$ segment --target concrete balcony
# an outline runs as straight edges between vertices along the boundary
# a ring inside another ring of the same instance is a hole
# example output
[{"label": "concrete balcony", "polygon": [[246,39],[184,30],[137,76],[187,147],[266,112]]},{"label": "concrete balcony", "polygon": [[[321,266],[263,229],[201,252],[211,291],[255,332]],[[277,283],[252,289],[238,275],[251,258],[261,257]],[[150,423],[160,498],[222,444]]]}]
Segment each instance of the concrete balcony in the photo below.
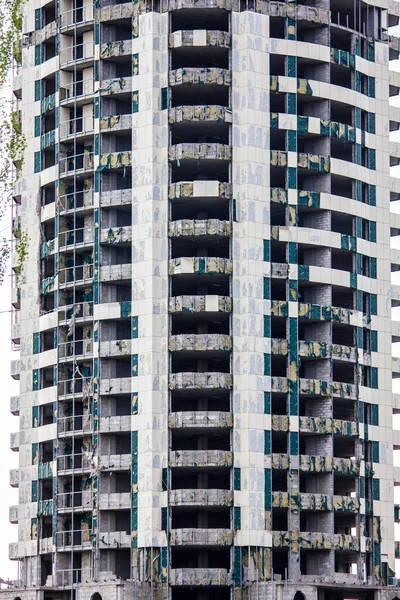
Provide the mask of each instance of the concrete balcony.
[{"label": "concrete balcony", "polygon": [[11,360],[10,367],[10,371],[11,377],[15,380],[19,380],[20,378],[21,363],[20,359],[14,359],[16,360]]},{"label": "concrete balcony", "polygon": [[12,287],[11,290],[11,303],[14,308],[19,309],[20,309],[20,301],[21,291],[19,287]]},{"label": "concrete balcony", "polygon": [[225,144],[213,143],[182,143],[169,146],[169,161],[181,161],[190,160],[201,161],[205,160],[210,161],[231,161],[232,155],[231,146]]},{"label": "concrete balcony", "polygon": [[232,123],[232,111],[224,106],[218,105],[184,105],[169,109],[169,124],[188,123],[219,123]]},{"label": "concrete balcony", "polygon": [[356,348],[337,344],[326,344],[321,342],[307,341],[299,341],[299,356],[321,358],[331,358],[345,360],[352,362],[356,362]]},{"label": "concrete balcony", "polygon": [[126,56],[132,56],[132,40],[120,40],[118,41],[111,41],[101,44],[100,49],[100,59],[109,59]]},{"label": "concrete balcony", "polygon": [[226,586],[231,584],[232,580],[230,573],[226,569],[210,568],[182,568],[180,569],[170,569],[169,574],[169,584],[175,586]]},{"label": "concrete balcony", "polygon": [[400,467],[396,467],[396,466],[392,468],[394,469],[393,470],[394,486],[398,487],[399,485],[400,487]]},{"label": "concrete balcony", "polygon": [[22,73],[18,72],[17,72],[13,75],[12,80],[12,90],[17,99],[22,99]]},{"label": "concrete balcony", "polygon": [[193,412],[185,411],[183,412],[174,412],[168,416],[168,421],[170,429],[181,428],[229,428],[233,427],[233,418],[232,413],[216,411],[197,411]]},{"label": "concrete balcony", "polygon": [[17,208],[13,209],[17,212],[12,218],[12,233],[15,238],[18,238],[19,235],[21,230],[21,216],[18,212],[18,206],[19,205],[15,204],[13,205]]},{"label": "concrete balcony", "polygon": [[181,258],[171,259],[169,262],[169,275],[175,275],[190,274],[203,275],[201,274],[214,275],[218,274],[225,275],[232,275],[232,260],[218,257],[183,257]]},{"label": "concrete balcony", "polygon": [[324,456],[301,455],[292,460],[290,455],[285,453],[271,453],[271,465],[272,469],[282,469],[286,470],[292,467],[307,473],[327,473],[334,472],[346,475],[359,475],[360,471],[360,460],[353,458],[347,458]]},{"label": "concrete balcony", "polygon": [[232,375],[228,373],[211,372],[201,373],[196,373],[185,372],[183,373],[174,373],[169,375],[169,388],[172,390],[197,389],[232,389],[233,384],[232,381]]},{"label": "concrete balcony", "polygon": [[54,550],[53,539],[52,537],[48,538],[43,538],[39,540],[39,554],[50,554],[55,551]]},{"label": "concrete balcony", "polygon": [[18,416],[19,414],[20,404],[20,400],[19,396],[13,396],[11,397],[10,398],[10,411],[14,416]]},{"label": "concrete balcony", "polygon": [[36,37],[35,44],[38,44],[56,36],[58,32],[58,24],[56,21],[52,21],[46,25],[40,30],[36,31]]},{"label": "concrete balcony", "polygon": [[216,219],[200,220],[194,220],[184,219],[186,220],[169,221],[169,237],[212,237],[216,236],[221,237],[230,237],[232,233],[231,223],[228,221]]},{"label": "concrete balcony", "polygon": [[222,334],[182,334],[178,335],[174,335],[169,337],[168,347],[171,352],[180,352],[184,351],[193,352],[219,352],[217,351],[231,352],[233,345],[231,336]]},{"label": "concrete balcony", "polygon": [[[321,417],[311,417],[299,416],[299,431],[302,433],[313,433],[325,435],[331,434],[338,435],[342,435],[354,437],[358,436],[358,424],[354,421],[345,421],[336,419]],[[284,415],[272,415],[272,430],[287,432],[289,431],[289,417]]]},{"label": "concrete balcony", "polygon": [[131,345],[132,347],[131,339],[125,339],[127,340],[100,341],[99,355],[100,357],[123,356],[129,356],[131,353]]},{"label": "concrete balcony", "polygon": [[19,557],[18,552],[18,542],[13,542],[8,544],[8,556],[9,560],[18,560]]},{"label": "concrete balcony", "polygon": [[214,30],[180,30],[173,33],[169,34],[169,48],[174,49],[185,47],[206,47],[231,48],[231,36],[229,32]]},{"label": "concrete balcony", "polygon": [[169,0],[168,5],[169,11],[173,11],[185,9],[220,9],[229,11],[232,10],[232,6],[235,3],[231,0]]},{"label": "concrete balcony", "polygon": [[[356,386],[352,384],[332,381],[332,382],[314,379],[307,379],[301,378],[299,381],[299,393],[312,396],[328,396],[332,394],[335,397],[355,399],[356,397]],[[271,388],[271,392],[288,393],[289,391],[289,380],[285,377],[272,377]]]},{"label": "concrete balcony", "polygon": [[100,130],[105,133],[106,132],[123,131],[127,131],[132,129],[132,114],[124,114],[122,115],[117,115],[104,117],[100,118]]},{"label": "concrete balcony", "polygon": [[[311,170],[317,172],[330,173],[330,157],[304,153],[298,153],[297,160],[297,167],[306,170]],[[288,156],[286,151],[278,150],[270,150],[270,163],[271,167],[287,167]]]},{"label": "concrete balcony", "polygon": [[18,522],[18,505],[14,505],[9,507],[9,522],[13,524],[17,524]]},{"label": "concrete balcony", "polygon": [[358,498],[349,496],[330,495],[315,493],[302,493],[272,492],[272,508],[294,508],[298,509],[318,512],[323,511],[351,512],[358,512],[360,504]]},{"label": "concrete balcony", "polygon": [[100,267],[100,282],[116,282],[126,280],[130,280],[132,277],[132,264],[121,264],[119,265],[106,265]]},{"label": "concrete balcony", "polygon": [[96,10],[96,15],[100,22],[118,21],[122,19],[128,19],[134,17],[134,8],[131,2],[127,2],[116,5],[108,5],[103,7]]},{"label": "concrete balcony", "polygon": [[116,416],[100,417],[100,433],[108,433],[131,432],[131,418],[130,414],[125,416]]},{"label": "concrete balcony", "polygon": [[17,432],[10,433],[10,449],[13,451],[19,451],[20,441],[20,433],[19,431]]},{"label": "concrete balcony", "polygon": [[118,531],[116,532],[99,532],[99,546],[101,549],[105,549],[109,548],[111,550],[119,548],[131,548],[131,535],[124,531]]},{"label": "concrete balcony", "polygon": [[21,325],[18,323],[12,323],[11,326],[11,341],[15,344],[20,344],[21,342]]},{"label": "concrete balcony", "polygon": [[276,279],[284,279],[288,278],[289,274],[289,265],[286,263],[271,263],[271,278]]},{"label": "concrete balcony", "polygon": [[187,199],[194,198],[207,198],[211,197],[220,198],[232,198],[232,184],[215,181],[200,181],[183,181],[175,183],[169,185],[169,199],[172,200],[187,198]]},{"label": "concrete balcony", "polygon": [[[299,352],[299,356],[318,359],[325,358],[330,358],[349,361],[352,362],[356,362],[356,348],[337,344],[330,344],[322,342],[300,340],[298,343]],[[284,339],[271,339],[271,353],[284,356],[287,356],[288,352],[288,340]]]},{"label": "concrete balcony", "polygon": [[99,497],[99,506],[100,510],[108,510],[131,509],[131,495],[129,492],[121,493],[101,493]]},{"label": "concrete balcony", "polygon": [[400,359],[395,357],[392,357],[391,365],[392,371],[392,378],[395,379],[399,378],[400,376]]},{"label": "concrete balcony", "polygon": [[111,394],[114,395],[123,394],[127,394],[131,392],[132,381],[130,377],[123,378],[118,378],[102,379],[100,382],[100,395],[107,395]]},{"label": "concrete balcony", "polygon": [[[316,532],[272,531],[272,537],[273,547],[278,547],[283,548],[288,547],[290,548],[293,543],[302,548],[318,550],[343,550],[357,553],[360,549],[360,541],[358,537],[341,534],[331,534]],[[370,540],[368,537],[365,544],[370,547]]]},{"label": "concrete balcony", "polygon": [[230,507],[233,503],[233,492],[229,490],[215,489],[183,489],[181,490],[170,490],[169,495],[169,502],[170,506],[226,506]]},{"label": "concrete balcony", "polygon": [[[359,459],[351,458],[347,458],[335,457],[331,459],[332,463],[332,468],[333,472],[340,473],[348,475],[359,475],[360,471],[360,463]],[[302,461],[300,461],[300,470],[307,470],[308,464],[312,464],[314,458],[318,459],[318,457],[311,457],[311,456]],[[327,466],[329,467],[329,459]],[[302,459],[302,456],[299,457]],[[307,459],[311,459],[310,461]]]},{"label": "concrete balcony", "polygon": [[[328,322],[334,320],[338,323],[346,324],[350,324],[350,317],[357,311],[352,311],[342,308],[317,304],[303,303],[298,303],[298,316],[302,319],[308,319],[324,321]],[[271,301],[271,316],[284,317],[288,317],[288,302],[284,301]]]},{"label": "concrete balcony", "polygon": [[233,544],[233,532],[229,529],[200,529],[186,528],[184,529],[172,529],[170,533],[170,543],[174,546],[199,546],[203,547],[208,546],[229,546]]},{"label": "concrete balcony", "polygon": [[102,81],[101,94],[107,96],[113,95],[117,95],[120,93],[131,93],[133,89],[132,86],[132,77],[117,77]]},{"label": "concrete balcony", "polygon": [[99,460],[99,465],[102,470],[112,471],[127,470],[131,469],[132,463],[132,459],[131,454],[120,454],[118,455],[101,456]]},{"label": "concrete balcony", "polygon": [[232,467],[232,452],[219,450],[181,450],[179,451],[170,451],[169,466],[172,467]]},{"label": "concrete balcony", "polygon": [[107,229],[102,229],[100,237],[100,243],[104,245],[111,245],[128,244],[132,242],[132,228],[130,225],[125,227],[111,227]]},{"label": "concrete balcony", "polygon": [[336,419],[313,417],[300,417],[299,422],[300,427],[299,432],[324,434],[325,433],[337,435],[341,435],[353,437],[357,437],[359,433],[358,428],[358,423],[354,421],[348,421]]},{"label": "concrete balcony", "polygon": [[113,152],[100,155],[100,163],[98,169],[99,171],[110,170],[123,170],[131,166],[132,162],[132,153],[129,151],[123,151],[119,152]]},{"label": "concrete balcony", "polygon": [[178,296],[169,298],[169,313],[198,313],[202,312],[219,313],[230,313],[232,310],[232,298],[225,296],[221,296],[208,295],[204,296]]},{"label": "concrete balcony", "polygon": [[102,191],[101,196],[101,205],[104,209],[104,207],[120,206],[130,205],[132,201],[132,189],[125,189],[123,190],[108,190]]},{"label": "concrete balcony", "polygon": [[325,25],[329,25],[330,15],[328,10],[300,4],[292,8],[280,1],[271,0],[268,4],[267,10],[270,16],[275,17],[289,17],[299,21],[305,21]]},{"label": "concrete balcony", "polygon": [[10,469],[9,474],[9,484],[11,487],[18,488],[19,486],[19,469]]},{"label": "concrete balcony", "polygon": [[209,68],[182,68],[170,71],[169,76],[169,82],[170,86],[187,85],[187,84],[204,86],[205,85],[231,86],[231,74],[230,70],[216,67],[211,67]]}]

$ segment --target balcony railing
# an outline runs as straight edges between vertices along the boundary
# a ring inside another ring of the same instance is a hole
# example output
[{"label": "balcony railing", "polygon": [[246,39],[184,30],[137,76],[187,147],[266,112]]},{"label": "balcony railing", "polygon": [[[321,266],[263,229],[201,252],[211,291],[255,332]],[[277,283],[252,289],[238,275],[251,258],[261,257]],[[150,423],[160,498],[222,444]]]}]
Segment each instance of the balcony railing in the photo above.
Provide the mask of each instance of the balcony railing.
[{"label": "balcony railing", "polygon": [[63,493],[57,493],[57,510],[61,512],[66,512],[78,509],[83,510],[87,510],[91,511],[93,507],[93,490],[80,490],[75,492]]},{"label": "balcony railing", "polygon": [[75,584],[88,580],[92,578],[92,573],[91,568],[85,568],[83,569],[68,569],[60,570],[56,571],[56,580],[55,584],[60,587],[70,587]]},{"label": "balcony railing", "polygon": [[92,543],[92,529],[84,529],[68,531],[58,531],[56,535],[56,543],[58,549],[63,549],[72,547],[83,547],[87,548],[91,547]]},{"label": "balcony railing", "polygon": [[64,157],[59,158],[59,167],[60,175],[66,174],[70,173],[72,175],[76,171],[82,172],[89,171],[93,170],[94,166],[94,152],[85,152],[80,154]]},{"label": "balcony railing", "polygon": [[91,318],[93,317],[93,301],[85,301],[87,302],[82,302],[71,305],[59,307],[58,311],[59,315],[59,322],[68,321],[72,319],[79,321],[88,317]]},{"label": "balcony railing", "polygon": [[94,41],[90,41],[85,43],[73,45],[66,48],[61,48],[60,53],[60,66],[65,66],[71,63],[77,63],[89,61],[94,61]]},{"label": "balcony railing", "polygon": [[94,462],[84,454],[70,454],[57,457],[57,466],[58,472],[65,471],[89,471],[94,469]]},{"label": "balcony railing", "polygon": [[169,298],[169,313],[187,313],[210,312],[218,312],[229,313],[232,309],[232,299],[226,296],[208,295],[203,296],[178,296]]},{"label": "balcony railing", "polygon": [[69,83],[63,85],[60,89],[60,103],[66,102],[75,98],[78,99],[82,97],[88,96],[93,94],[95,90],[95,82],[93,78],[87,78],[87,79],[76,81]]},{"label": "balcony railing", "polygon": [[88,115],[90,116],[79,117],[61,122],[60,125],[60,141],[72,135],[78,135],[80,134],[85,135],[90,134],[94,132],[94,122],[93,115]]},{"label": "balcony railing", "polygon": [[77,191],[59,196],[59,208],[61,214],[68,211],[73,211],[86,208],[89,208],[93,206],[93,189],[91,188],[87,190]]},{"label": "balcony railing", "polygon": [[64,268],[59,270],[59,285],[75,284],[79,282],[84,285],[91,282],[93,278],[93,264],[86,264]]},{"label": "balcony railing", "polygon": [[81,7],[62,12],[60,15],[60,27],[61,31],[62,31],[71,27],[78,27],[85,24],[90,24],[94,22],[94,5],[92,4],[90,5]]},{"label": "balcony railing", "polygon": [[90,433],[93,427],[92,419],[92,415],[88,414],[83,415],[79,415],[62,417],[57,420],[57,430],[59,435],[66,435],[74,433],[74,434],[87,432]]},{"label": "balcony railing", "polygon": [[200,31],[186,30],[180,30],[173,33],[169,34],[169,48],[192,47],[202,47],[206,46],[209,47],[230,48],[231,44],[231,34],[227,32],[215,30]]},{"label": "balcony railing", "polygon": [[59,250],[70,246],[88,244],[93,244],[93,229],[87,228],[78,228],[65,231],[59,232]]},{"label": "balcony railing", "polygon": [[88,397],[92,394],[92,387],[93,383],[91,377],[83,377],[81,378],[71,379],[59,381],[57,385],[58,390],[58,394],[61,396],[77,395],[81,396]]}]

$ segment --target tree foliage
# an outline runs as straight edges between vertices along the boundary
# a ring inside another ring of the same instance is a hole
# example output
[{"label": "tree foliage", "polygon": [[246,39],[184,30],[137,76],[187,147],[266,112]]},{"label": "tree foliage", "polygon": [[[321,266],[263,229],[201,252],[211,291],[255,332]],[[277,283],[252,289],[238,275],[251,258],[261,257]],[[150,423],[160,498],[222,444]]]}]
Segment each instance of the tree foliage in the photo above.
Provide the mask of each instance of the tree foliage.
[{"label": "tree foliage", "polygon": [[0,87],[3,87],[7,80],[14,57],[19,64],[21,57],[21,38],[22,30],[23,8],[26,0],[0,0]]},{"label": "tree foliage", "polygon": [[[17,260],[15,269],[15,276],[16,286],[19,287],[23,282],[23,272],[25,261],[28,256],[28,248],[29,238],[27,233],[19,230],[17,235],[16,254]],[[1,252],[0,254],[0,260],[1,258]]]},{"label": "tree foliage", "polygon": [[[0,107],[0,118],[3,125],[0,129],[0,219],[9,207],[13,184],[17,181],[21,172],[26,144],[25,137],[22,132],[19,109],[16,101],[9,100],[10,77],[14,65],[21,64],[21,45],[23,10],[26,0],[0,0],[0,94],[3,101]],[[9,239],[4,238],[0,240],[0,284],[3,282],[10,250],[10,244]],[[26,240],[23,233],[19,231],[16,249],[19,261],[18,247],[23,239],[23,260],[26,258]],[[22,273],[22,263],[20,270]]]}]

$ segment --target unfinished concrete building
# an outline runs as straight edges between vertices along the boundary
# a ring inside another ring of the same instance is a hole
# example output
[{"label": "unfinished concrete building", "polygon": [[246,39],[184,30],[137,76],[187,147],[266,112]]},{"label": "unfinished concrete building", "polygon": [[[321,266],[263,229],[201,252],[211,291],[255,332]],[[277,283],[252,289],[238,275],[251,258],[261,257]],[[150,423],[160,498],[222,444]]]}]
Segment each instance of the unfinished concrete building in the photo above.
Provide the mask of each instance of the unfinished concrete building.
[{"label": "unfinished concrete building", "polygon": [[19,417],[19,432],[12,435],[12,448],[19,451],[19,469],[10,473],[10,484],[19,488],[19,504],[10,509],[10,519],[18,524],[18,540],[10,545],[10,557],[19,561],[19,582],[0,594],[6,600],[386,600],[396,598],[395,560],[400,549],[393,532],[400,513],[394,502],[394,485],[400,484],[400,474],[392,461],[400,436],[393,428],[393,414],[400,411],[400,397],[392,393],[392,376],[400,376],[400,363],[392,357],[392,340],[400,340],[400,324],[391,321],[391,307],[400,304],[400,287],[391,284],[391,273],[400,267],[400,253],[390,248],[390,236],[400,233],[400,218],[389,209],[400,199],[400,180],[390,179],[390,166],[399,163],[400,149],[388,136],[400,126],[400,110],[389,106],[389,97],[399,93],[400,74],[390,71],[390,60],[399,58],[399,42],[389,31],[398,22],[399,4],[393,0],[305,0],[281,2],[262,0],[26,0],[20,65],[16,65],[13,88],[27,145],[23,163],[16,163],[13,230],[18,244],[28,236],[28,255],[22,267],[15,254],[13,343],[20,345],[20,360],[12,364],[13,377],[20,379],[20,395],[11,399],[11,411]]}]

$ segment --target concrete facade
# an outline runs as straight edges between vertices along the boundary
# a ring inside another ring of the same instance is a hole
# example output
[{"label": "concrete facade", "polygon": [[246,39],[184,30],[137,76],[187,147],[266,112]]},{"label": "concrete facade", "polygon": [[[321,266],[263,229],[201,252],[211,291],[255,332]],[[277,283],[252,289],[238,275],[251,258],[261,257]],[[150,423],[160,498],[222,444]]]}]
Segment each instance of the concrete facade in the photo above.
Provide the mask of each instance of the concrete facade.
[{"label": "concrete facade", "polygon": [[19,417],[19,432],[11,435],[11,447],[19,453],[19,469],[10,472],[10,484],[19,488],[19,505],[10,509],[10,520],[18,525],[18,540],[10,545],[10,558],[20,561],[20,578],[15,587],[0,593],[7,600],[121,600],[149,598],[156,600],[393,600],[396,596],[395,561],[400,552],[393,530],[400,513],[394,502],[394,486],[400,483],[392,452],[400,447],[392,416],[400,411],[400,400],[392,391],[392,378],[400,376],[400,363],[392,357],[392,341],[400,340],[400,330],[390,311],[400,304],[400,288],[391,284],[391,271],[399,270],[400,254],[390,247],[390,237],[400,233],[400,220],[389,206],[400,199],[400,183],[390,176],[390,167],[399,163],[400,151],[388,134],[400,127],[400,111],[388,103],[400,89],[400,76],[390,69],[390,61],[398,58],[400,45],[389,29],[399,21],[399,3],[392,1],[142,0],[124,3],[113,0],[26,0],[20,65],[16,66],[13,86],[27,147],[14,190],[13,236],[28,235],[28,256],[13,288],[13,342],[20,345],[21,360],[12,364],[12,375],[20,381],[20,397],[11,399],[11,411]]}]

